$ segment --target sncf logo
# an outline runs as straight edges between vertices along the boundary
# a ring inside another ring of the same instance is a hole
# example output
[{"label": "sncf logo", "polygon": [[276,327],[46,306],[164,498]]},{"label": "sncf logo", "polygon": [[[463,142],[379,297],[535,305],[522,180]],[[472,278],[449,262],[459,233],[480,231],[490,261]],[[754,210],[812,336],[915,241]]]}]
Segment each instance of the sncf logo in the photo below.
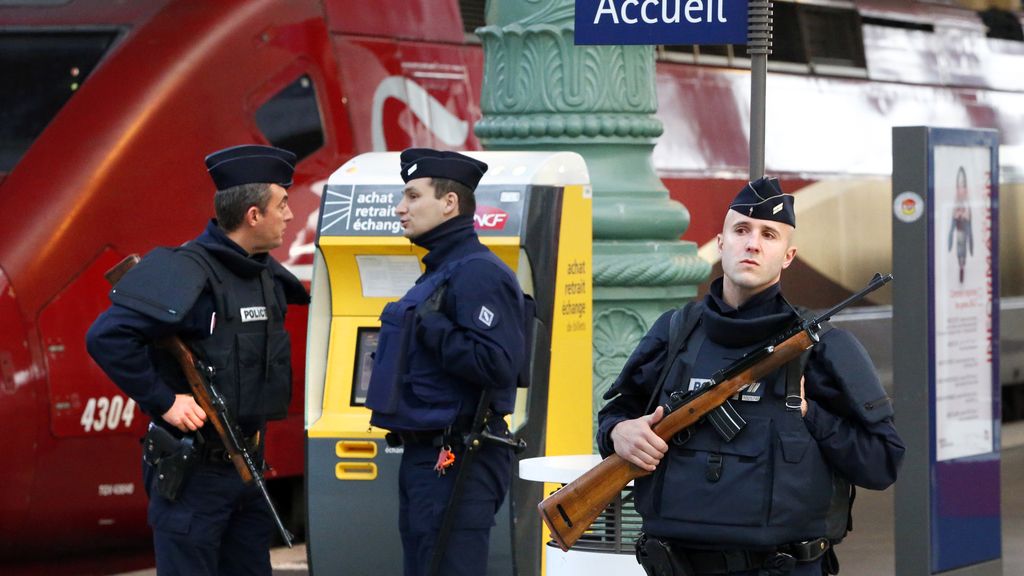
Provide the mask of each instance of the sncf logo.
[{"label": "sncf logo", "polygon": [[503,230],[508,218],[508,213],[496,207],[486,206],[477,206],[477,210],[474,216],[475,229],[492,230]]}]

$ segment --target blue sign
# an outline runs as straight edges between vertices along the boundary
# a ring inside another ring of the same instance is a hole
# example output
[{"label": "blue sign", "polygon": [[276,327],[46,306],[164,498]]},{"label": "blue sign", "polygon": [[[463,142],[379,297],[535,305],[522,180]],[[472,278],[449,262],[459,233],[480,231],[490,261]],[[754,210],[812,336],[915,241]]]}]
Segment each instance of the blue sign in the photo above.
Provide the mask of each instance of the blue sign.
[{"label": "blue sign", "polygon": [[575,45],[640,45],[747,44],[747,2],[739,0],[575,0]]}]

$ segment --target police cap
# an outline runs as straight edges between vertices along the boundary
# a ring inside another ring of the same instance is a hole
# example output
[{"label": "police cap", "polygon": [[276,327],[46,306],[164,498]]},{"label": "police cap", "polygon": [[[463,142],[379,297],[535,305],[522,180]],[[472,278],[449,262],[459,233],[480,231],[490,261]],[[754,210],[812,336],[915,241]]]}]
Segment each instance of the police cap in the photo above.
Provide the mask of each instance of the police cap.
[{"label": "police cap", "polygon": [[220,150],[209,155],[205,159],[208,171],[218,190],[223,190],[236,186],[254,183],[277,184],[287,189],[292,183],[296,155],[289,151],[274,147],[259,145],[239,145]]},{"label": "police cap", "polygon": [[400,157],[402,178],[406,182],[421,177],[443,178],[462,183],[471,189],[475,189],[488,167],[486,163],[456,152],[435,150],[427,148],[410,148],[402,152]]},{"label": "police cap", "polygon": [[775,221],[795,227],[794,197],[788,194],[784,194],[776,178],[763,177],[749,183],[739,192],[730,205],[729,208],[749,217],[758,219]]}]

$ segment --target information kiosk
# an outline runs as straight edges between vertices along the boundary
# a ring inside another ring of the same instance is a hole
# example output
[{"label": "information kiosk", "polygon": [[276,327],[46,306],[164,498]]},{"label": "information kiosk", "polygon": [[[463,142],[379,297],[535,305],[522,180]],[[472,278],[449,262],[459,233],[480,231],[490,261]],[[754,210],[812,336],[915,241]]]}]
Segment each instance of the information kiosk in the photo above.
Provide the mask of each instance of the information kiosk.
[{"label": "information kiosk", "polygon": [[[371,427],[364,403],[379,327],[378,317],[384,305],[403,296],[423,270],[423,251],[404,238],[395,210],[404,189],[398,153],[369,153],[354,158],[333,173],[324,189],[317,232],[307,344],[306,387],[306,487],[308,515],[307,534],[309,565],[312,574],[353,575],[401,573],[402,554],[398,528],[398,472],[402,449],[387,447],[383,430]],[[509,418],[510,429],[528,444],[520,458],[590,452],[592,443],[592,349],[591,190],[584,160],[574,153],[469,152],[490,166],[477,189],[475,223],[482,241],[516,272],[523,290],[536,300],[530,384],[518,391],[515,411]],[[544,497],[542,485],[521,480],[515,472],[511,492],[491,534],[489,575],[538,574],[545,536],[535,505]]]}]

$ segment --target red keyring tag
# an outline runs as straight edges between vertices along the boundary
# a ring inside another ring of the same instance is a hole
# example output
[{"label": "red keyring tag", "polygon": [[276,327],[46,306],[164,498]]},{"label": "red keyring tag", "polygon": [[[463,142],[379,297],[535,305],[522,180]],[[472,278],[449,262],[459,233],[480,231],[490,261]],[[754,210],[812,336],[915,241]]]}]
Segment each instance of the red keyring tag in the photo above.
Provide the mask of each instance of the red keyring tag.
[{"label": "red keyring tag", "polygon": [[450,446],[444,445],[439,452],[437,463],[435,465],[434,469],[438,474],[440,476],[445,474],[446,470],[454,464],[455,460],[455,454],[451,451]]}]

